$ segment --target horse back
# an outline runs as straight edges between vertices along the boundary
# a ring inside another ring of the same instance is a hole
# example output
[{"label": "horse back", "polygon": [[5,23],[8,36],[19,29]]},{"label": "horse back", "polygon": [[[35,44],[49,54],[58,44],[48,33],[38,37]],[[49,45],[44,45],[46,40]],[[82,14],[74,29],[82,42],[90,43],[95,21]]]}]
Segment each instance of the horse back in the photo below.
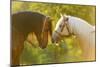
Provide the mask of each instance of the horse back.
[{"label": "horse back", "polygon": [[45,16],[37,12],[19,12],[12,15],[12,27],[17,28],[15,29],[21,32],[25,33],[34,32],[32,31],[37,32],[41,31],[43,25],[43,21],[45,17]]}]

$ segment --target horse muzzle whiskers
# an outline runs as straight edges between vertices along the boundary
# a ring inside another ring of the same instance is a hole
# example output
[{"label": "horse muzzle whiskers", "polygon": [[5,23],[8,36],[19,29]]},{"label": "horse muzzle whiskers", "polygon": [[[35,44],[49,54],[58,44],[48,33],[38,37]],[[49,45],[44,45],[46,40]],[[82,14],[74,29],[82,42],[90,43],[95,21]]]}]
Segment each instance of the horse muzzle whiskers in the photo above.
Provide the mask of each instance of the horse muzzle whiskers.
[{"label": "horse muzzle whiskers", "polygon": [[52,43],[58,43],[61,38],[61,34],[56,31],[55,31],[52,36]]}]

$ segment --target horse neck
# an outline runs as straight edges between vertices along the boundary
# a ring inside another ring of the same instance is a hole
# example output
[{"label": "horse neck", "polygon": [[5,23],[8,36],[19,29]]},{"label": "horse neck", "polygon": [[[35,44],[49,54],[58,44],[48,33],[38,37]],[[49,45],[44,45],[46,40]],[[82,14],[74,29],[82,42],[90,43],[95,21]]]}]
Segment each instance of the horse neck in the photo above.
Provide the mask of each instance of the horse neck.
[{"label": "horse neck", "polygon": [[70,17],[69,20],[69,28],[70,28],[72,33],[76,35],[76,37],[77,37],[83,40],[87,38],[88,37],[89,37],[90,32],[92,32],[94,28],[89,24],[85,21],[75,17]]},{"label": "horse neck", "polygon": [[82,49],[82,54],[83,58],[88,59],[86,60],[93,58],[91,59],[95,59],[95,28],[87,23],[85,22],[87,21],[79,20],[77,19],[79,18],[70,18],[69,21],[69,27],[72,28],[72,32],[76,35],[76,38],[79,44],[81,49]]}]

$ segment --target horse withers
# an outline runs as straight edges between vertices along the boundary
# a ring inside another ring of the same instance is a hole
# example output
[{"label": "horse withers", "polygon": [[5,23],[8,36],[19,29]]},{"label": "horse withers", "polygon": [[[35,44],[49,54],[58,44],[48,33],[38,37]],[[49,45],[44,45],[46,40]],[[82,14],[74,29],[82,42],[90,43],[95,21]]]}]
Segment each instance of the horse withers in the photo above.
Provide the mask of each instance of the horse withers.
[{"label": "horse withers", "polygon": [[12,18],[11,21],[12,19],[11,26],[12,26],[11,29],[11,50],[12,48],[11,53],[11,65],[20,65],[20,56],[24,47],[24,42],[26,39],[29,43],[33,44],[32,43],[29,39],[28,41],[27,38],[28,34],[34,32],[35,36],[36,36],[37,40],[39,43],[39,47],[43,49],[46,48],[48,41],[48,34],[52,35],[52,23],[51,23],[52,21],[50,17],[48,16],[44,16],[46,15],[37,12],[23,11],[24,12],[19,12],[12,14]]}]

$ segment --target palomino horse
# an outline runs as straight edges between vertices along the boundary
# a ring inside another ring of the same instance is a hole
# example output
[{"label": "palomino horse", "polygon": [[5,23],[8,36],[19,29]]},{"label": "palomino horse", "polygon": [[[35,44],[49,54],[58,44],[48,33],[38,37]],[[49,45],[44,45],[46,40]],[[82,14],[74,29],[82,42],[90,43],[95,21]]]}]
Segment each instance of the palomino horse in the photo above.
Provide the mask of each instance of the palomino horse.
[{"label": "palomino horse", "polygon": [[95,28],[91,25],[89,24],[85,21],[77,17],[70,16],[62,15],[60,19],[58,21],[56,25],[55,30],[52,36],[52,41],[57,43],[58,42],[60,41],[63,36],[67,36],[72,35],[72,34],[76,36],[80,44],[79,43],[81,50],[82,48],[82,53],[83,51],[82,55],[83,59],[87,60],[87,61],[91,60],[95,60]]},{"label": "palomino horse", "polygon": [[[12,58],[11,64],[14,65],[18,65],[20,64],[19,59],[20,61],[20,56],[24,47],[24,41],[27,40],[27,37],[29,33],[34,32],[39,43],[40,48],[44,49],[45,48],[46,48],[48,41],[48,32],[51,36],[52,35],[52,31],[51,27],[52,29],[51,21],[50,17],[49,17],[37,12],[32,12],[26,11],[28,12],[22,12],[14,13],[12,16],[12,24],[11,22],[12,28],[11,33],[12,33],[11,38],[11,42],[12,46],[11,44],[12,51],[11,49],[12,53],[11,60]],[[32,44],[32,42],[28,40],[28,42]]]}]

